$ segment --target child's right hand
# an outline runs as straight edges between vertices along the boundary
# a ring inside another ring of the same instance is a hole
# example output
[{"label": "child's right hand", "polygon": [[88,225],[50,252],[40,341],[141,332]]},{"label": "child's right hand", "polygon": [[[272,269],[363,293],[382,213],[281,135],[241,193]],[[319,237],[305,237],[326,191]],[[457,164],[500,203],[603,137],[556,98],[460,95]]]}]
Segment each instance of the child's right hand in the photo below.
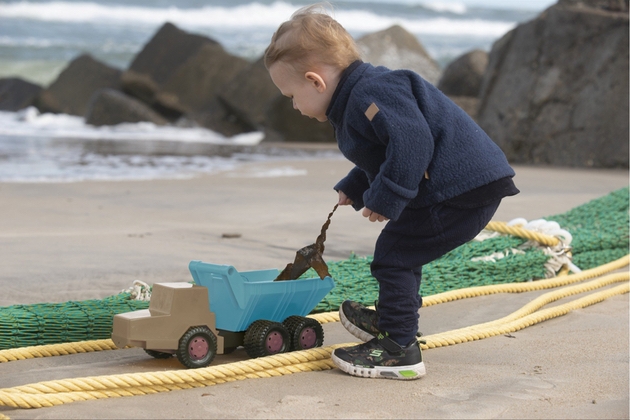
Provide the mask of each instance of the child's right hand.
[{"label": "child's right hand", "polygon": [[345,205],[352,205],[353,203],[353,201],[349,198],[347,196],[343,191],[338,191],[339,196],[338,205],[342,206]]}]

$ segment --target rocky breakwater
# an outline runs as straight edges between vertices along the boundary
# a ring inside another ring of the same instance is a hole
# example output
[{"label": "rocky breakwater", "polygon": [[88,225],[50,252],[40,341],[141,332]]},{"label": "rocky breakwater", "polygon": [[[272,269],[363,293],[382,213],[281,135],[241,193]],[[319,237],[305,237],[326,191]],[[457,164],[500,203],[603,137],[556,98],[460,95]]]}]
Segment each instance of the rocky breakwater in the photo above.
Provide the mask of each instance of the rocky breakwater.
[{"label": "rocky breakwater", "polygon": [[[301,115],[273,84],[260,58],[252,62],[230,54],[218,42],[204,36],[186,32],[167,22],[155,34],[134,58],[127,70],[113,68],[86,54],[73,59],[52,84],[45,88],[16,78],[0,79],[0,110],[17,110],[34,104],[41,112],[64,113],[85,117],[86,123],[97,126],[131,122],[147,121],[160,125],[170,124],[206,127],[227,136],[254,131],[265,131],[265,140],[315,142],[334,142],[334,134],[329,124],[322,124]],[[440,68],[414,36],[399,26],[362,37],[358,42],[370,62],[392,68],[411,68],[433,82],[439,78]]]},{"label": "rocky breakwater", "polygon": [[512,163],[547,164],[562,166],[612,168],[628,168],[629,148],[629,85],[628,0],[561,0],[533,20],[520,25],[505,35],[493,45],[479,96],[478,123],[502,149]]},{"label": "rocky breakwater", "polygon": [[[412,69],[439,88],[476,120],[505,153],[511,163],[583,167],[628,168],[629,107],[628,60],[628,0],[560,0],[533,20],[519,25],[495,42],[490,52],[475,50],[458,57],[442,71],[415,37],[398,25],[357,39],[365,61],[395,69],[402,68]],[[332,127],[303,116],[292,108],[291,100],[282,96],[273,84],[260,58],[252,62],[230,54],[219,43],[205,36],[188,33],[167,22],[153,36],[125,70],[113,68],[85,54],[73,60],[49,87],[41,87],[17,78],[0,79],[0,110],[17,110],[34,104],[42,111],[84,116],[89,125],[112,125],[124,122],[149,121],[159,125],[171,124],[206,127],[227,136],[262,130],[267,141],[334,142]]]}]

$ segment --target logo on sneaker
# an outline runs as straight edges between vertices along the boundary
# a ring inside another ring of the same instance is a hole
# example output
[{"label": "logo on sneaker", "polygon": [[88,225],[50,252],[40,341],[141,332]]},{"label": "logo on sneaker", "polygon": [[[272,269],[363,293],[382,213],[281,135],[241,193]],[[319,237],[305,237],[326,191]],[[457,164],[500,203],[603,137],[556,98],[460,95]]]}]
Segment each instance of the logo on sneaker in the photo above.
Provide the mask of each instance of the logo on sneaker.
[{"label": "logo on sneaker", "polygon": [[375,349],[376,350],[372,350],[369,354],[369,356],[376,357],[381,357],[383,350]]}]

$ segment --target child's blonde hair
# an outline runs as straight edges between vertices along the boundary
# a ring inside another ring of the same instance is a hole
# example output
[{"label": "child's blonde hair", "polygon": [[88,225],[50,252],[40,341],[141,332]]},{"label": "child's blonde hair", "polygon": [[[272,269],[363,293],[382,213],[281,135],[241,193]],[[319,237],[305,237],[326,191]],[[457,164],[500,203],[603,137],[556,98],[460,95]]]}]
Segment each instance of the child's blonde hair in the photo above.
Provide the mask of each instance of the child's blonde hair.
[{"label": "child's blonde hair", "polygon": [[299,71],[306,71],[317,62],[333,66],[342,70],[360,58],[360,52],[354,40],[350,35],[336,20],[326,13],[326,4],[320,3],[304,7],[295,12],[288,21],[282,23],[272,37],[271,42],[264,53],[264,63],[267,69],[273,64],[280,61],[290,64]]}]

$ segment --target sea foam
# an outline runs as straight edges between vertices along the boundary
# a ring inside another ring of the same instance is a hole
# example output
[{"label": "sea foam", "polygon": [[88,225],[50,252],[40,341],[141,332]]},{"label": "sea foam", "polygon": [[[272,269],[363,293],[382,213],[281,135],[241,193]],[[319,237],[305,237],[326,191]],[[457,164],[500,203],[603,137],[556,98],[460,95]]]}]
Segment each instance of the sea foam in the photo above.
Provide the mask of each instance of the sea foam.
[{"label": "sea foam", "polygon": [[[189,28],[204,28],[241,29],[250,31],[254,28],[268,28],[272,31],[295,12],[298,6],[280,1],[269,4],[251,3],[231,7],[221,6],[208,6],[193,8],[184,8],[173,6],[163,8],[119,5],[106,5],[89,2],[62,2],[39,3],[26,1],[24,2],[3,4],[0,10],[0,17],[47,21],[123,25],[139,25],[156,26],[166,22]],[[374,12],[358,8],[334,10],[334,17],[349,31],[357,33],[365,33],[383,29],[398,23],[414,34],[457,35],[492,37],[500,36],[514,27],[515,22],[443,17],[406,17],[378,14]],[[462,4],[436,1],[421,3],[428,9],[462,15],[468,9]]]}]

